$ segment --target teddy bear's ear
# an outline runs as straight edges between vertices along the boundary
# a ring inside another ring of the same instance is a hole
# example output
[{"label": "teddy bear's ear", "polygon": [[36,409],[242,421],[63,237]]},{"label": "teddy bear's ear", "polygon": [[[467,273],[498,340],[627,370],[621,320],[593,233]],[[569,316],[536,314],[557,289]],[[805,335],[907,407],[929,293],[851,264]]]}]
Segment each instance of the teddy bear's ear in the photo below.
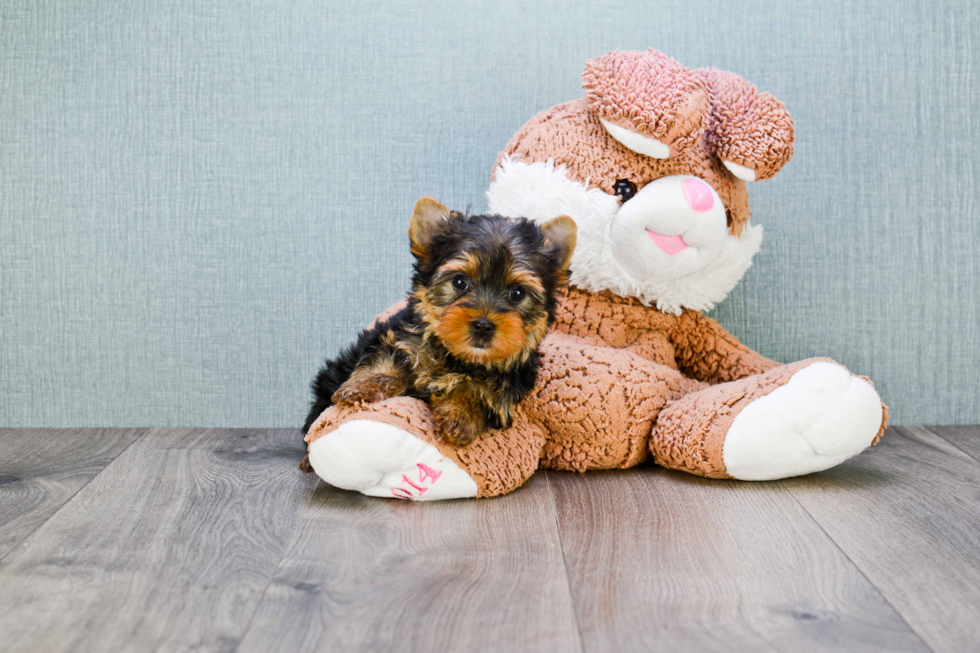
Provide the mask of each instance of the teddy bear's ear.
[{"label": "teddy bear's ear", "polygon": [[566,275],[577,241],[577,224],[568,216],[559,216],[548,221],[541,226],[541,231],[545,239],[545,246],[558,248],[558,270],[562,276]]},{"label": "teddy bear's ear", "polygon": [[647,51],[615,51],[587,62],[583,77],[583,87],[587,104],[613,138],[629,149],[652,158],[666,159],[689,147],[703,136],[709,97],[702,78],[676,61],[657,51],[651,49]]},{"label": "teddy bear's ear", "polygon": [[420,259],[427,257],[428,250],[432,239],[444,222],[450,218],[450,211],[442,204],[430,197],[423,197],[416,203],[410,224],[409,233],[412,254]]},{"label": "teddy bear's ear", "polygon": [[708,139],[714,153],[734,176],[745,181],[768,179],[777,173],[793,154],[794,132],[793,122],[783,103],[767,93],[761,93],[745,79],[737,75],[715,69],[702,69],[697,71],[704,80],[710,94],[710,120]]}]

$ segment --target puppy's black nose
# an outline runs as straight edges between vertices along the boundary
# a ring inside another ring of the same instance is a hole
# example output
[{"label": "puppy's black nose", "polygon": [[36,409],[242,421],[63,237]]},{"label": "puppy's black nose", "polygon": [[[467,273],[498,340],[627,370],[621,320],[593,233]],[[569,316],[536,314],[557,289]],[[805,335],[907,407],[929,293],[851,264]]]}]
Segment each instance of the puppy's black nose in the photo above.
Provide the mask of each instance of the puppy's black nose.
[{"label": "puppy's black nose", "polygon": [[485,317],[481,317],[473,322],[471,326],[474,335],[482,338],[486,338],[492,335],[495,329],[495,325]]}]

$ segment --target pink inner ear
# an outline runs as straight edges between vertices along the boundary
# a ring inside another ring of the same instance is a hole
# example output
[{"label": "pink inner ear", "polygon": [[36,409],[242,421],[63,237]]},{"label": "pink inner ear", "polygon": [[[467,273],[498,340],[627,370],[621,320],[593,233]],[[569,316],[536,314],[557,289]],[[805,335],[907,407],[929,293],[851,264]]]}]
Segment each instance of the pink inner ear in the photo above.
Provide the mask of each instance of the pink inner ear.
[{"label": "pink inner ear", "polygon": [[713,207],[714,201],[710,187],[704,182],[698,179],[692,178],[683,179],[682,188],[686,200],[689,205],[694,211],[701,212],[709,211]]}]

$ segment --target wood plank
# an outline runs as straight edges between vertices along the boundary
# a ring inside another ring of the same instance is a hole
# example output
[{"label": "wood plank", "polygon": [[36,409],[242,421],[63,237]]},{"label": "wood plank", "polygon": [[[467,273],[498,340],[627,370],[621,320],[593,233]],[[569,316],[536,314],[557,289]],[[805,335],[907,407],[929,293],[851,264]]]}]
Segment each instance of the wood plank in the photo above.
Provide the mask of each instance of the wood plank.
[{"label": "wood plank", "polygon": [[232,649],[245,629],[316,481],[295,469],[305,447],[294,429],[275,431],[229,430],[192,431],[152,430],[146,433],[0,563],[0,626],[6,651],[226,651]]},{"label": "wood plank", "polygon": [[975,425],[969,426],[963,426],[934,426],[926,427],[928,431],[938,435],[975,459],[980,462],[980,426]]},{"label": "wood plank", "polygon": [[580,648],[547,478],[537,474],[527,486],[510,495],[494,499],[415,503],[370,498],[321,485],[313,496],[239,651],[400,651],[574,651]]},{"label": "wood plank", "polygon": [[796,498],[919,635],[936,653],[972,650],[980,648],[980,489],[980,467],[975,460],[925,428],[889,428],[879,445],[840,466],[817,475],[783,482]]},{"label": "wood plank", "polygon": [[897,431],[902,437],[944,454],[958,459],[964,461],[969,462],[974,460],[969,454],[946,439],[942,437],[932,429],[920,426],[910,426],[908,427],[896,427],[902,430]]},{"label": "wood plank", "polygon": [[146,429],[0,429],[0,560],[43,523],[143,433]]},{"label": "wood plank", "polygon": [[564,552],[585,651],[648,651],[652,649],[686,651],[926,651],[926,647],[779,483],[745,483],[704,479],[660,468],[645,467],[619,472],[593,472],[583,475],[551,473]]}]

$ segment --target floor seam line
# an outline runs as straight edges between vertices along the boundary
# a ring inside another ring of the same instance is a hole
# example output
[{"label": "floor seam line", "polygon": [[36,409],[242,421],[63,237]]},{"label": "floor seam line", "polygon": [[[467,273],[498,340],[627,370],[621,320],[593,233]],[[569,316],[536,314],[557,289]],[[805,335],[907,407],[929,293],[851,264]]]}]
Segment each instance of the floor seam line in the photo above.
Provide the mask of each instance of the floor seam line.
[{"label": "floor seam line", "polygon": [[[980,464],[980,459],[969,452],[964,450],[956,444],[931,427],[925,426],[919,427],[922,428],[942,439],[942,440],[974,461]],[[900,429],[905,427],[895,427]]]},{"label": "floor seam line", "polygon": [[312,487],[302,509],[300,510],[296,521],[290,535],[287,539],[280,555],[272,569],[268,580],[260,595],[255,608],[247,623],[243,629],[234,649],[236,653],[250,630],[264,600],[268,590],[271,585],[287,551],[292,543],[304,515],[317,489],[324,482],[318,478],[316,483]]},{"label": "floor seam line", "polygon": [[53,512],[19,541],[9,550],[0,557],[0,564],[4,561],[6,557],[15,551],[21,546],[36,532],[40,529],[63,509],[84,489],[102,474],[120,457],[149,432],[153,430],[153,427],[145,427],[141,429],[133,429],[139,431],[135,438],[114,457],[103,466],[102,469],[83,484],[74,492]]},{"label": "floor seam line", "polygon": [[833,538],[813,515],[809,512],[796,495],[781,478],[778,482],[804,512],[807,516],[821,531],[834,546],[866,581],[909,629],[929,651],[937,652],[908,621],[904,616],[883,593],[881,589],[871,580],[860,566],[852,559],[838,542]]},{"label": "floor seam line", "polygon": [[572,587],[571,579],[568,570],[568,566],[560,524],[557,513],[554,491],[551,481],[551,471],[545,471],[545,475],[554,518],[561,552],[563,567],[565,572],[566,582],[569,597],[579,642],[579,650],[585,653],[586,648],[579,620],[579,616]]}]

